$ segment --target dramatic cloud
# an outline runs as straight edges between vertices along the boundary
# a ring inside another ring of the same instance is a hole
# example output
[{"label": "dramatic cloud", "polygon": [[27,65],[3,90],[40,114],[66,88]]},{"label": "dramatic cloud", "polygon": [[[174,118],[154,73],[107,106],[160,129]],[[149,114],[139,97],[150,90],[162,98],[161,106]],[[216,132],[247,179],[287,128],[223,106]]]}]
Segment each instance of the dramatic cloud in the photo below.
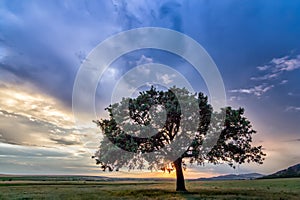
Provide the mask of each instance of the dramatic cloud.
[{"label": "dramatic cloud", "polygon": [[259,85],[252,88],[242,89],[231,90],[228,92],[234,93],[251,94],[256,96],[259,97],[261,96],[270,90],[274,87],[274,85],[270,85],[262,84],[264,85]]},{"label": "dramatic cloud", "polygon": [[287,56],[279,58],[274,58],[266,65],[262,66],[258,66],[257,68],[259,71],[263,71],[267,73],[265,75],[257,77],[252,77],[251,80],[261,81],[264,80],[269,80],[279,78],[282,73],[285,72],[290,72],[300,68],[300,55],[298,55],[294,57]]},{"label": "dramatic cloud", "polygon": [[[300,55],[298,55],[293,57],[291,56],[286,56],[279,58],[273,58],[267,65],[259,66],[257,68],[259,73],[262,72],[266,74],[259,76],[251,77],[250,80],[263,82],[262,84],[249,88],[233,89],[228,92],[235,93],[248,94],[252,94],[258,97],[262,96],[264,94],[274,88],[285,85],[289,83],[289,80],[284,76],[284,72],[290,72],[296,70],[300,68]],[[234,96],[233,96],[229,98],[232,100],[230,101],[239,99]],[[288,95],[291,96],[296,96],[289,92]]]},{"label": "dramatic cloud", "polygon": [[39,147],[33,148],[26,146],[14,145],[10,144],[0,143],[0,156],[4,156],[5,155],[10,156],[14,156],[33,157],[57,158],[64,157],[69,157],[73,155],[69,153],[71,152],[64,151],[61,151],[61,149],[51,148]]},{"label": "dramatic cloud", "polygon": [[275,58],[270,62],[273,64],[274,64],[272,68],[272,72],[292,71],[300,68],[300,55],[299,55],[294,58],[290,58],[286,56],[287,57],[279,58]]},{"label": "dramatic cloud", "polygon": [[[1,2],[0,27],[2,27],[0,46],[4,55],[1,56],[0,65],[1,70],[8,72],[15,75],[23,81],[30,82],[35,85],[40,89],[57,98],[69,106],[71,105],[71,99],[73,83],[78,67],[86,54],[96,45],[112,33],[119,31],[113,16],[115,13],[113,4],[108,1],[102,2],[88,1],[74,2],[70,1],[64,2],[43,2],[31,1],[14,3],[14,1]],[[99,12],[93,8],[100,6],[105,10]],[[111,20],[104,20],[108,15],[111,16]],[[77,23],[72,23],[75,19]]]},{"label": "dramatic cloud", "polygon": [[276,72],[276,73],[267,74],[263,76],[257,77],[251,77],[251,80],[258,81],[269,80],[274,79],[279,77],[280,73]]},{"label": "dramatic cloud", "polygon": [[66,147],[65,151],[76,152],[79,150],[84,151],[87,153],[96,149],[99,141],[98,132],[95,125],[90,128],[80,129],[76,127],[71,110],[65,106],[58,100],[41,92],[37,93],[35,87],[30,84],[22,85],[12,85],[9,83],[0,83],[0,142],[4,143],[30,147],[34,152],[37,147],[57,148]]},{"label": "dramatic cloud", "polygon": [[[95,128],[85,129],[78,129],[74,123],[72,114],[69,108],[65,106],[59,100],[38,91],[35,87],[30,84],[25,84],[19,85],[1,82],[0,87],[0,163],[2,173],[28,173],[39,174],[44,170],[55,174],[59,173],[63,174],[67,171],[75,173],[81,173],[84,168],[87,173],[94,173],[94,163],[90,157],[97,148],[99,139],[98,132]],[[53,164],[59,162],[59,165]]]},{"label": "dramatic cloud", "polygon": [[0,106],[1,110],[20,115],[27,117],[33,121],[42,121],[54,124],[59,127],[64,128],[69,128],[75,124],[72,121],[72,113],[70,109],[64,106],[61,102],[54,98],[48,95],[41,93],[42,92],[37,93],[37,88],[27,83],[28,86],[22,85],[13,85],[9,83],[2,83],[0,86]]}]

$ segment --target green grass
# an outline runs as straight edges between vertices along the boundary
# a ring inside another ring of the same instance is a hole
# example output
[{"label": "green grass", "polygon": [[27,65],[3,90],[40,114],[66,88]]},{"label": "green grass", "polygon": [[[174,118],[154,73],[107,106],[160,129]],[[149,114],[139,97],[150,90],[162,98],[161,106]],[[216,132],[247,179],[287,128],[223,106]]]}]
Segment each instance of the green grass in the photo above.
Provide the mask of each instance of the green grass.
[{"label": "green grass", "polygon": [[187,181],[186,185],[189,193],[175,193],[175,182],[149,181],[138,181],[132,182],[127,181],[111,182],[100,181],[96,182],[72,181],[17,181],[0,181],[0,199],[86,199],[279,199],[300,199],[300,178],[292,178],[289,179],[248,180],[228,181]]}]

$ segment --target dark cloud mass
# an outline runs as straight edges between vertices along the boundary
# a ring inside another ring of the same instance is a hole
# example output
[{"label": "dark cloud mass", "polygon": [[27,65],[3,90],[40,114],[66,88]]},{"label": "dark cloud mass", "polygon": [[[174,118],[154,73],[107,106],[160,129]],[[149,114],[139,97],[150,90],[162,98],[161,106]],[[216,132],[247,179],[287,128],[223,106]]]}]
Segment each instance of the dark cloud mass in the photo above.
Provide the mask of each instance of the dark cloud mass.
[{"label": "dark cloud mass", "polygon": [[9,112],[0,109],[0,124],[1,130],[0,141],[5,143],[12,144],[30,146],[51,147],[54,143],[68,145],[77,145],[81,144],[79,137],[78,140],[64,138],[64,136],[70,136],[77,129],[69,129],[63,128],[47,121],[40,120],[35,118]]}]

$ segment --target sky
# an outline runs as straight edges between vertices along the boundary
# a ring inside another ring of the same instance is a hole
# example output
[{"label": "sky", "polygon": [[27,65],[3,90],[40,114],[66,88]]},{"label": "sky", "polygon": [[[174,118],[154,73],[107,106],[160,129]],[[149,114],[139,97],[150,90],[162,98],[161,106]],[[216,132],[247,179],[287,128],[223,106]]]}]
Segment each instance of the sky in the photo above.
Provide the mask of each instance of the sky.
[{"label": "sky", "polygon": [[[72,94],[76,75],[81,65],[92,50],[99,44],[115,34],[136,28],[149,27],[167,28],[187,35],[203,46],[216,64],[223,79],[226,92],[227,104],[233,107],[244,107],[247,115],[257,133],[254,137],[253,145],[262,145],[267,156],[263,165],[251,164],[238,165],[235,170],[225,164],[219,165],[192,166],[185,172],[187,177],[194,178],[230,173],[241,173],[256,172],[268,174],[300,162],[300,127],[299,123],[300,117],[300,2],[296,0],[235,0],[213,1],[204,0],[172,1],[129,1],[115,0],[109,1],[83,0],[65,1],[51,0],[39,1],[1,0],[0,5],[0,174],[81,174],[126,177],[161,177],[173,176],[158,172],[122,170],[114,173],[102,172],[90,157],[97,149],[102,134],[92,122],[86,127],[77,127],[72,109]],[[110,93],[122,75],[137,65],[152,63],[159,63],[170,66],[185,76],[195,90],[207,93],[204,81],[187,62],[172,53],[153,49],[141,49],[122,56],[113,62],[103,75],[97,88],[96,105],[98,117],[106,116],[103,110],[109,103]],[[155,77],[160,81],[171,84],[176,82],[176,75],[165,73]]]}]

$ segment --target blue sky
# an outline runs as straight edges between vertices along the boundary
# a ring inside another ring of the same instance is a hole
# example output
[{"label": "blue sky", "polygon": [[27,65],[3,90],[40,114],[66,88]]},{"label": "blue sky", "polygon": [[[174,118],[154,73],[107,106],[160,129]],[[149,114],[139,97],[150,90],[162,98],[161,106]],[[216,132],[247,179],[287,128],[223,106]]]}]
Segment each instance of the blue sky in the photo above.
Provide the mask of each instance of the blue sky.
[{"label": "blue sky", "polygon": [[[74,123],[72,111],[72,90],[77,71],[84,59],[95,46],[114,34],[130,29],[150,26],[167,28],[181,32],[191,37],[204,47],[216,63],[223,78],[226,90],[228,105],[245,107],[247,116],[252,122],[254,127],[258,132],[254,139],[255,144],[262,144],[268,154],[264,165],[243,165],[234,170],[225,165],[200,167],[193,166],[187,174],[191,177],[205,176],[207,174],[240,173],[253,171],[268,173],[300,162],[299,150],[300,88],[299,76],[300,72],[300,2],[296,0],[270,0],[178,1],[86,1],[81,0],[71,1],[27,1],[1,0],[0,6],[0,173],[11,173],[62,174],[66,173],[87,174],[102,174],[89,157],[95,146],[87,141],[97,141],[99,137],[93,124],[84,130],[78,129]],[[112,89],[119,77],[136,64],[156,62],[172,66],[185,76],[197,90],[206,90],[202,80],[185,61],[166,52],[151,50],[140,50],[121,57],[113,63],[101,81],[106,86],[98,89],[99,108],[107,106],[108,100],[101,95]],[[130,174],[125,170],[115,176],[140,176],[134,173]],[[174,81],[171,76],[165,75],[164,80]]]}]

